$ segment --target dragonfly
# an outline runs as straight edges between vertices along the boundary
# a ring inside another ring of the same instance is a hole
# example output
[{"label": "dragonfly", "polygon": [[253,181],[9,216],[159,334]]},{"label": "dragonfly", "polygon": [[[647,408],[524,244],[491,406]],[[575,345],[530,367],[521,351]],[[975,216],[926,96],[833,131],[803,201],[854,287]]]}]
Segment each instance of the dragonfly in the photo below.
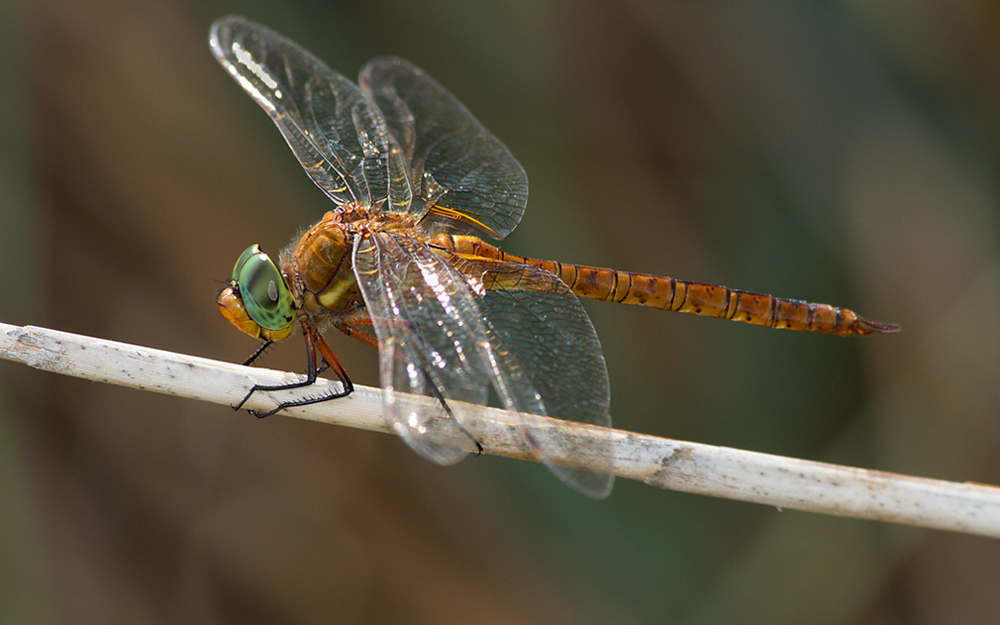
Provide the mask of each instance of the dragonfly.
[{"label": "dragonfly", "polygon": [[[286,37],[241,16],[227,16],[212,24],[209,43],[216,59],[270,117],[310,178],[336,205],[274,261],[255,244],[245,249],[216,302],[223,316],[239,330],[263,341],[247,365],[272,343],[289,337],[298,323],[305,340],[308,370],[304,380],[282,385],[253,385],[236,410],[256,392],[274,392],[312,385],[326,368],[338,377],[341,391],[283,402],[258,416],[351,394],[354,385],[322,335],[332,327],[377,349],[384,408],[398,435],[421,456],[440,464],[452,464],[481,449],[475,406],[489,405],[491,393],[506,411],[546,417],[556,424],[611,427],[609,378],[600,342],[579,297],[671,310],[777,328],[852,336],[898,332],[897,325],[869,320],[847,309],[660,276],[515,256],[483,239],[502,240],[515,229],[525,210],[528,193],[527,175],[508,149],[451,94],[419,68],[398,57],[379,57],[365,64],[355,84]],[[613,475],[555,462],[552,441],[524,420],[520,430],[531,452],[569,486],[592,498],[606,497],[612,489]],[[595,442],[578,451],[611,467],[611,447]]]}]

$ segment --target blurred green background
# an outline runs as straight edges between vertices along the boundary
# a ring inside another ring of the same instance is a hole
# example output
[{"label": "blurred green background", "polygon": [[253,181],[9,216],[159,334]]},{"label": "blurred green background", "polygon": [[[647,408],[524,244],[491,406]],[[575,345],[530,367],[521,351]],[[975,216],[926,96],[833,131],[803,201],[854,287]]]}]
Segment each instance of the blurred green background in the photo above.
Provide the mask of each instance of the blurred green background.
[{"label": "blurred green background", "polygon": [[[1000,8],[993,2],[714,3],[570,0],[369,2],[6,0],[0,12],[0,322],[36,325],[239,362],[256,346],[217,315],[213,293],[248,243],[276,251],[332,206],[305,176],[272,123],[214,62],[206,41],[211,21],[238,12],[284,33],[351,78],[371,56],[398,53],[422,67],[459,98],[523,163],[532,185],[527,215],[503,247],[519,254],[651,272],[850,307],[874,319],[901,323],[903,335],[854,340],[790,333],[609,304],[587,304],[608,357],[616,427],[663,436],[944,479],[998,483],[1000,431],[1000,244]],[[0,362],[0,621],[7,623],[989,623],[1000,623],[1000,546],[995,540],[828,517],[657,490],[621,479],[607,502],[586,501],[535,464],[480,457],[446,469],[423,462],[395,438],[276,417],[259,422],[227,408],[63,378]],[[375,352],[332,334],[331,343],[357,383],[377,384]],[[295,338],[270,354],[265,366],[302,369],[302,344]]]}]

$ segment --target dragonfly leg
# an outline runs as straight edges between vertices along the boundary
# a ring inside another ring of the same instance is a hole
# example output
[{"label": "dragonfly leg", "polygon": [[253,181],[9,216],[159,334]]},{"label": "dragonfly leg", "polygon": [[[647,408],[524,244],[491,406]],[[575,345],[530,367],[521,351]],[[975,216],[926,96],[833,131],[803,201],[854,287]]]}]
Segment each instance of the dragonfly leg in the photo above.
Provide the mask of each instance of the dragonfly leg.
[{"label": "dragonfly leg", "polygon": [[258,348],[248,359],[243,362],[243,366],[249,366],[272,345],[274,341],[268,340],[261,344]]},{"label": "dragonfly leg", "polygon": [[[274,414],[286,408],[307,405],[344,397],[354,392],[353,385],[343,367],[325,341],[315,328],[307,324],[303,324],[307,355],[307,371],[306,380],[278,385],[263,385],[255,384],[234,409],[239,410],[256,391],[280,391],[309,386],[316,383],[318,372],[329,368],[333,369],[342,385],[343,390],[339,392],[333,392],[323,395],[282,402],[275,408],[266,412],[259,412],[252,410],[247,411],[258,418],[263,418]],[[324,364],[321,368],[317,369],[317,348]],[[256,352],[251,360],[257,356]]]},{"label": "dragonfly leg", "polygon": [[426,369],[422,367],[422,371],[427,381],[428,388],[435,399],[438,401],[448,417],[463,434],[473,442],[477,451],[476,456],[484,454],[484,448],[471,432],[456,418],[446,400]]},{"label": "dragonfly leg", "polygon": [[378,350],[378,342],[377,338],[360,329],[358,326],[373,326],[373,321],[367,317],[366,318],[354,320],[350,322],[341,321],[334,324],[336,328],[348,336],[368,345]]}]

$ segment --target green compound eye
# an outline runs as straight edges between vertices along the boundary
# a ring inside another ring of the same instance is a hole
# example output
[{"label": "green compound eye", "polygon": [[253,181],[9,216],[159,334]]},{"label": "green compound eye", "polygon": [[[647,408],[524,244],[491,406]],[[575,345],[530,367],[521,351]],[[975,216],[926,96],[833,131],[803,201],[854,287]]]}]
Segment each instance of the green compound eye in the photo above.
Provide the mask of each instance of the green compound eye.
[{"label": "green compound eye", "polygon": [[240,256],[233,270],[232,280],[238,285],[239,293],[247,313],[253,321],[263,328],[271,330],[281,330],[289,327],[294,321],[295,316],[292,297],[279,271],[271,259],[255,244],[247,248]]}]

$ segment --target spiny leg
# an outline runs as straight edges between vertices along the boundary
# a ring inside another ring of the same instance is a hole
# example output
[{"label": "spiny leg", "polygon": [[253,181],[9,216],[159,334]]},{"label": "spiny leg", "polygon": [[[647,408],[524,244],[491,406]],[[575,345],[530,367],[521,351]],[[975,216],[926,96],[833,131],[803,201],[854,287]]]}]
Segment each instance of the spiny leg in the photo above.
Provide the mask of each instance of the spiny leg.
[{"label": "spiny leg", "polygon": [[[451,421],[459,430],[463,434],[474,444],[477,450],[477,455],[481,455],[484,450],[481,444],[471,432],[460,422],[451,409],[440,389],[429,373],[428,358],[429,349],[416,350],[421,359],[420,370],[426,380],[428,389],[431,396],[437,400],[448,417]],[[419,342],[422,338],[416,335]]]},{"label": "spiny leg", "polygon": [[[274,340],[267,340],[247,359],[243,362],[243,366],[251,366],[256,361],[258,357],[265,353],[270,346],[274,344]],[[317,374],[319,374],[326,370],[330,365],[324,360],[321,366],[317,370]]]},{"label": "spiny leg", "polygon": [[377,338],[360,329],[358,326],[372,326],[373,324],[370,318],[367,317],[349,322],[335,322],[334,327],[348,336],[368,345],[378,350],[378,342]]},{"label": "spiny leg", "polygon": [[250,357],[243,362],[243,366],[249,366],[272,345],[275,341],[267,340],[260,345]]},{"label": "spiny leg", "polygon": [[[265,385],[255,384],[243,399],[234,409],[239,410],[250,397],[254,393],[258,391],[281,391],[308,386],[316,383],[318,372],[332,367],[344,389],[340,392],[333,392],[320,396],[282,402],[274,409],[266,412],[259,412],[252,410],[247,411],[258,418],[270,416],[286,408],[307,405],[344,397],[354,392],[353,385],[343,367],[317,330],[310,324],[303,323],[303,328],[307,354],[307,371],[306,380],[278,385]],[[317,369],[317,347],[323,360],[324,365]],[[262,347],[251,357],[250,362],[262,352]]]},{"label": "spiny leg", "polygon": [[[239,410],[255,391],[278,391],[304,387],[316,383],[317,375],[332,366],[344,388],[344,392],[282,403],[276,408],[265,413],[249,412],[260,418],[269,416],[287,407],[306,405],[343,397],[353,392],[353,385],[344,368],[321,336],[312,325],[303,325],[304,337],[306,341],[307,357],[307,376],[304,381],[278,385],[254,385],[241,402],[232,408]],[[372,325],[368,317],[352,323],[340,322],[334,326],[349,336],[377,349],[378,345],[377,339],[358,328],[359,325]],[[266,341],[244,362],[244,366],[249,366],[272,345],[274,341]],[[317,368],[315,351],[318,347],[323,363]]]},{"label": "spiny leg", "polygon": [[427,372],[426,368],[421,368],[432,394],[438,401],[449,418],[462,433],[473,442],[477,450],[476,455],[482,455],[484,451],[483,446],[467,428],[456,418],[450,407],[438,388]]}]

